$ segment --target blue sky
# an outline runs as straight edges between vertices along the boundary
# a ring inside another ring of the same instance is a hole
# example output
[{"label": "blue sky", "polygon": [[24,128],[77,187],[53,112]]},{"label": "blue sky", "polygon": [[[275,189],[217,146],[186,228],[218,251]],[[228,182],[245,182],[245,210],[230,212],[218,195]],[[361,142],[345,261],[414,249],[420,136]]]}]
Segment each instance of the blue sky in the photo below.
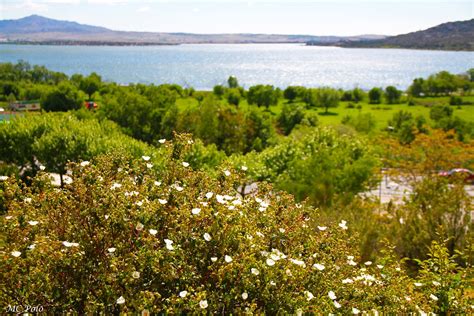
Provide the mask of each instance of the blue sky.
[{"label": "blue sky", "polygon": [[311,0],[222,0],[218,1],[150,0],[0,0],[0,19],[14,19],[33,14],[37,14],[56,19],[75,21],[80,23],[103,26],[116,30],[209,33],[264,33],[330,35],[342,35],[377,34],[394,35],[424,29],[444,22],[470,19],[474,17],[473,5],[474,0],[446,0],[442,1],[422,0],[367,0],[363,1]]}]

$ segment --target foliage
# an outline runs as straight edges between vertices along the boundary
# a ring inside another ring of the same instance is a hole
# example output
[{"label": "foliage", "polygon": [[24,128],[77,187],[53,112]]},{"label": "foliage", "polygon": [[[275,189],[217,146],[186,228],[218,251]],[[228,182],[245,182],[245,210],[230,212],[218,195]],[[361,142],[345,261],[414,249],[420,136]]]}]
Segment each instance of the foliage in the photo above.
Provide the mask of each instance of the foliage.
[{"label": "foliage", "polygon": [[239,86],[239,84],[237,78],[234,76],[229,76],[228,81],[227,79],[228,87],[232,89],[233,88],[238,88]]},{"label": "foliage", "polygon": [[93,94],[100,89],[101,85],[101,77],[95,73],[91,73],[88,77],[82,78],[82,79],[79,84],[79,88],[83,91],[88,95],[89,100],[91,100]]},{"label": "foliage", "polygon": [[371,89],[368,94],[370,104],[380,104],[382,98],[383,92],[381,88],[379,88],[375,87]]},{"label": "foliage", "polygon": [[341,122],[344,124],[354,127],[356,131],[360,132],[367,133],[371,132],[376,127],[376,123],[374,117],[371,113],[361,113],[355,116],[349,116],[349,115],[344,117]]},{"label": "foliage", "polygon": [[395,104],[400,103],[400,99],[402,92],[395,87],[393,86],[387,86],[385,90],[384,96],[388,104]]},{"label": "foliage", "polygon": [[255,104],[259,107],[264,106],[267,108],[272,105],[276,105],[280,96],[280,91],[272,86],[270,85],[258,85],[250,87],[247,95],[247,99],[249,104]]},{"label": "foliage", "polygon": [[305,101],[309,107],[321,107],[325,109],[325,113],[327,114],[330,107],[338,107],[339,103],[340,96],[338,91],[334,89],[326,87],[315,89],[308,89],[306,94]]},{"label": "foliage", "polygon": [[[291,197],[262,186],[256,196],[240,197],[234,189],[244,174],[231,170],[221,170],[221,176],[214,180],[199,172],[193,172],[183,161],[189,142],[181,137],[175,145],[166,145],[165,166],[160,172],[146,166],[155,160],[140,161],[117,155],[100,157],[91,162],[69,165],[73,182],[61,190],[53,190],[43,176],[36,177],[31,187],[25,187],[11,179],[5,182],[7,213],[1,218],[5,245],[0,268],[4,284],[0,299],[13,305],[27,301],[44,306],[48,313],[138,313],[145,310],[155,313],[270,313],[335,312],[344,314],[357,312],[398,313],[429,312],[438,308],[438,303],[430,298],[430,291],[420,292],[390,253],[376,263],[360,263],[349,223],[342,221],[337,225],[313,229],[319,224],[317,212],[304,205],[295,204]],[[455,313],[467,313],[469,308],[461,290],[449,292],[455,301],[449,310]],[[449,271],[438,270],[441,279],[449,278]]]},{"label": "foliage", "polygon": [[364,139],[347,135],[338,135],[334,130],[326,128],[303,127],[292,132],[290,136],[280,141],[278,145],[267,149],[258,154],[249,154],[241,158],[236,157],[235,164],[245,164],[252,168],[249,174],[249,182],[256,181],[270,181],[278,188],[295,195],[296,199],[301,201],[307,198],[313,205],[321,206],[329,205],[339,199],[348,201],[356,194],[365,190],[371,185],[373,169],[377,163],[374,154]]},{"label": "foliage", "polygon": [[45,94],[41,100],[41,104],[42,108],[46,111],[61,111],[76,110],[81,107],[83,102],[83,98],[79,92],[76,87],[71,84],[66,82],[62,82],[55,88]]}]

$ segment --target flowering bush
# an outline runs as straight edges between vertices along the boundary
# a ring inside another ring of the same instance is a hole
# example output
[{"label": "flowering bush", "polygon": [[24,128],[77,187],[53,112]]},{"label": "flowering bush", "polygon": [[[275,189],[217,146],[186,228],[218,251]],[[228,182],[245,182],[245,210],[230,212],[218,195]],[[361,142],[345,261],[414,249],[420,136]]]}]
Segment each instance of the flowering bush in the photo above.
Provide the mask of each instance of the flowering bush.
[{"label": "flowering bush", "polygon": [[[188,139],[179,136],[175,144],[165,143],[164,158],[167,166],[155,170],[153,157],[143,156],[141,160],[111,154],[69,165],[73,181],[60,189],[52,188],[42,171],[28,188],[12,178],[3,181],[6,212],[2,217],[2,248],[0,270],[3,282],[0,300],[5,304],[29,304],[42,305],[47,313],[138,312],[142,311],[174,313],[182,312],[225,313],[263,312],[268,313],[336,312],[346,314],[367,312],[402,313],[437,310],[438,304],[426,290],[421,291],[389,252],[378,262],[358,262],[359,256],[350,223],[343,221],[330,227],[320,226],[317,212],[306,205],[296,204],[291,196],[261,185],[258,194],[242,198],[235,191],[246,171],[222,168],[216,178],[210,178],[204,173],[192,170],[189,163],[183,160],[190,145]],[[469,312],[460,286],[460,290],[450,292],[455,298],[456,306],[448,306],[447,311],[465,313]],[[439,282],[445,276],[435,275]]]}]

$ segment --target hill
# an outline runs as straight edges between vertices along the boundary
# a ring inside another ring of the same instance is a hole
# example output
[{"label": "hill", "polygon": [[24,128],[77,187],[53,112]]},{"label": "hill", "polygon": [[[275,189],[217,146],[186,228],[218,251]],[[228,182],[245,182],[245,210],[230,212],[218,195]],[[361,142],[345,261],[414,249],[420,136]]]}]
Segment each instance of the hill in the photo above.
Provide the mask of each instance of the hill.
[{"label": "hill", "polygon": [[[422,49],[444,50],[467,51],[474,51],[474,19],[470,20],[444,23],[434,27],[424,30],[401,35],[393,36],[378,40],[348,41],[343,40],[335,45],[343,47],[369,47]],[[318,45],[318,43],[308,43],[311,45]]]},{"label": "hill", "polygon": [[0,38],[1,42],[48,44],[68,44],[85,45],[92,44],[115,45],[146,45],[169,44],[202,43],[305,43],[310,41],[317,43],[333,43],[346,40],[355,41],[385,37],[378,35],[365,35],[348,37],[330,36],[295,35],[267,34],[203,34],[181,33],[147,32],[134,32],[116,31],[101,27],[85,25],[74,22],[55,20],[36,15],[32,15],[18,20],[0,20]]}]

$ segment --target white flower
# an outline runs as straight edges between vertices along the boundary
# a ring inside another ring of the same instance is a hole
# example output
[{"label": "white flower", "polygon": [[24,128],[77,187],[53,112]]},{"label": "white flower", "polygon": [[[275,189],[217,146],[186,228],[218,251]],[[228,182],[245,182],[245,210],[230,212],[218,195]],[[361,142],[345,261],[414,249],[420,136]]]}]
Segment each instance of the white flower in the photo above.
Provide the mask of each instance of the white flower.
[{"label": "white flower", "polygon": [[104,218],[107,220],[109,217],[109,215],[105,215]]},{"label": "white flower", "polygon": [[370,261],[368,261],[364,263],[366,266],[369,266],[373,263]]},{"label": "white flower", "polygon": [[38,168],[41,168],[39,169],[43,171],[47,168],[46,167],[42,165]]},{"label": "white flower", "polygon": [[377,268],[382,269],[383,269],[384,266],[382,265],[377,265]]},{"label": "white flower", "polygon": [[193,215],[198,215],[201,211],[201,209],[199,208],[193,208],[191,212],[192,212]]},{"label": "white flower", "polygon": [[399,272],[400,270],[401,272],[401,270],[398,266],[395,270]]},{"label": "white flower", "polygon": [[164,144],[166,141],[166,139],[161,139],[160,138],[159,143]]},{"label": "white flower", "polygon": [[304,261],[299,260],[295,259],[290,259],[291,262],[299,266],[305,267],[306,266]]},{"label": "white flower", "polygon": [[258,269],[254,268],[251,268],[251,273],[255,275],[259,275],[259,273],[260,273]]},{"label": "white flower", "polygon": [[173,241],[168,239],[164,239],[165,245],[166,243],[166,248],[171,251],[171,250],[175,250],[174,249],[173,245],[172,247]]},{"label": "white flower", "polygon": [[352,260],[348,260],[347,263],[352,266],[356,266],[358,264]]},{"label": "white flower", "polygon": [[210,234],[208,233],[204,233],[203,237],[206,241],[210,241],[212,239]]},{"label": "white flower", "polygon": [[32,198],[28,198],[30,197],[26,198],[25,197],[24,202],[29,203],[33,202],[32,201]]},{"label": "white flower", "polygon": [[221,204],[225,204],[226,202],[224,198],[224,196],[217,194],[216,197],[217,202]]},{"label": "white flower", "polygon": [[303,292],[305,293],[307,300],[308,301],[312,300],[314,297],[314,296],[311,292],[307,291]]},{"label": "white flower", "polygon": [[214,262],[215,262],[219,259],[216,257],[211,257],[211,261]]},{"label": "white flower", "polygon": [[243,171],[247,171],[248,170],[247,166],[242,166],[241,169]]},{"label": "white flower", "polygon": [[145,161],[149,161],[150,160],[150,156],[142,156],[142,159]]},{"label": "white flower", "polygon": [[182,187],[178,185],[174,185],[174,188],[179,192],[183,191],[183,187]]},{"label": "white flower", "polygon": [[187,296],[188,292],[185,290],[180,292],[179,291],[179,295],[181,298],[185,298]]},{"label": "white flower", "polygon": [[438,297],[432,294],[430,294],[430,298],[435,301],[438,301]]},{"label": "white flower", "polygon": [[182,162],[182,166],[185,167],[189,167],[189,163],[187,162]]},{"label": "white flower", "polygon": [[265,235],[260,232],[258,231],[257,230],[256,235],[263,238],[264,236]]},{"label": "white flower", "polygon": [[345,279],[341,281],[343,282],[341,283],[345,284],[349,284],[354,282],[352,279],[348,278]]},{"label": "white flower", "polygon": [[132,274],[132,276],[134,279],[138,279],[140,277],[140,273],[138,271],[134,271]]},{"label": "white flower", "polygon": [[167,204],[167,200],[165,199],[160,199],[158,200],[160,204],[165,205],[163,204]]},{"label": "white flower", "polygon": [[344,230],[347,230],[348,228],[346,224],[348,223],[344,220],[341,220],[341,224],[340,222],[338,226]]},{"label": "white flower", "polygon": [[139,222],[136,226],[136,230],[138,231],[142,231],[144,227],[144,225],[143,224]]},{"label": "white flower", "polygon": [[116,190],[114,189],[118,188],[122,187],[122,185],[118,183],[114,183],[111,187],[111,190]]},{"label": "white flower", "polygon": [[124,304],[125,302],[125,300],[123,296],[121,296],[117,299],[116,303],[119,304]]},{"label": "white flower", "polygon": [[276,283],[274,281],[270,281],[270,285],[275,286],[276,286]]},{"label": "white flower", "polygon": [[414,286],[420,287],[424,284],[417,282],[413,284],[416,285]]},{"label": "white flower", "polygon": [[273,266],[275,263],[275,261],[271,259],[267,259],[266,262],[267,265],[269,266]]},{"label": "white flower", "polygon": [[317,227],[320,231],[324,231],[328,228],[325,226],[317,226]]},{"label": "white flower", "polygon": [[320,271],[324,270],[325,268],[325,266],[321,264],[315,263],[313,266],[313,268],[315,268],[319,270]]},{"label": "white flower", "polygon": [[337,297],[333,291],[329,291],[328,294],[329,298],[332,300],[336,300],[337,298]]},{"label": "white flower", "polygon": [[38,224],[40,222],[36,221],[28,221],[28,224],[32,226],[34,226]]},{"label": "white flower", "polygon": [[88,161],[82,161],[80,164],[80,166],[85,167],[89,165],[91,163]]},{"label": "white flower", "polygon": [[201,300],[199,303],[199,305],[202,309],[206,309],[208,306],[208,304],[207,300]]},{"label": "white flower", "polygon": [[80,244],[72,242],[64,241],[61,243],[66,247],[78,247],[79,245]]},{"label": "white flower", "polygon": [[19,257],[21,254],[21,252],[17,251],[13,251],[12,250],[11,255],[15,257]]},{"label": "white flower", "polygon": [[28,249],[32,250],[37,246],[34,244],[30,244],[32,245],[28,246]]},{"label": "white flower", "polygon": [[247,300],[248,296],[249,295],[245,292],[242,293],[242,298],[243,300]]},{"label": "white flower", "polygon": [[285,229],[281,228],[279,228],[280,233],[285,233]]},{"label": "white flower", "polygon": [[149,229],[149,233],[154,236],[157,234],[157,230],[153,229]]},{"label": "white flower", "polygon": [[339,302],[338,304],[338,302],[334,300],[334,305],[336,308],[340,308],[341,306]]},{"label": "white flower", "polygon": [[360,310],[354,307],[352,309],[352,313],[356,315],[360,313]]},{"label": "white flower", "polygon": [[433,281],[432,284],[436,286],[440,286],[441,284],[437,281]]},{"label": "white flower", "polygon": [[224,172],[225,176],[230,176],[231,175],[230,171],[226,170]]},{"label": "white flower", "polygon": [[208,199],[212,198],[212,197],[214,193],[213,192],[210,192],[206,193],[205,197]]},{"label": "white flower", "polygon": [[159,186],[161,185],[161,182],[159,181],[154,181],[154,185]]},{"label": "white flower", "polygon": [[112,247],[107,249],[109,253],[114,253],[116,250],[116,248]]},{"label": "white flower", "polygon": [[153,164],[151,163],[147,163],[146,165],[148,169],[151,169],[153,166]]},{"label": "white flower", "polygon": [[232,262],[232,258],[230,256],[226,255],[225,256],[225,262],[229,263]]},{"label": "white flower", "polygon": [[8,176],[0,176],[0,181],[4,181],[8,180]]}]

